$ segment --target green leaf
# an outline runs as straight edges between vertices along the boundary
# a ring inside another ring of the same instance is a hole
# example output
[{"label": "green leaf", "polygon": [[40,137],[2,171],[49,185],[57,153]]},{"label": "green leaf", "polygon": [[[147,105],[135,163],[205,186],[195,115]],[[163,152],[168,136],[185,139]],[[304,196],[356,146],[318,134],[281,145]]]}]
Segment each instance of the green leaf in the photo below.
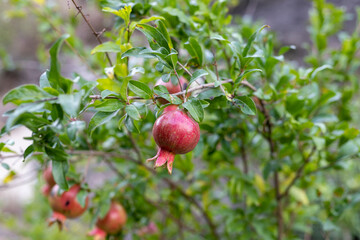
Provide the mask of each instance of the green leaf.
[{"label": "green leaf", "polygon": [[128,84],[130,79],[129,77],[125,77],[123,80],[123,82],[120,89],[120,94],[123,99],[127,101],[127,92]]},{"label": "green leaf", "polygon": [[71,121],[68,125],[66,130],[67,132],[67,134],[70,140],[72,141],[76,140],[76,136],[79,131],[83,131],[85,129],[86,125],[85,121],[80,121],[76,120],[78,121]]},{"label": "green leaf", "polygon": [[104,218],[108,212],[110,208],[111,204],[110,198],[106,199],[105,201],[101,201],[99,208],[99,218]]},{"label": "green leaf", "polygon": [[40,100],[47,98],[54,97],[35,85],[22,85],[8,92],[3,99],[3,103],[4,105],[10,102],[11,102],[17,105],[28,102],[32,102]]},{"label": "green leaf", "polygon": [[137,81],[131,80],[128,85],[129,89],[136,94],[136,95],[145,99],[151,99],[152,97],[152,92],[150,88],[145,84],[141,82]]},{"label": "green leaf", "polygon": [[61,89],[65,92],[67,92],[72,83],[71,81],[62,77],[60,73],[60,65],[58,61],[58,55],[61,47],[65,40],[71,36],[67,34],[65,34],[57,40],[54,44],[50,49],[50,59],[51,57],[50,64],[50,70],[48,74],[48,80],[52,88],[59,90]]},{"label": "green leaf", "polygon": [[107,7],[104,7],[102,10],[105,12],[109,12],[114,14],[118,16],[124,20],[126,27],[130,22],[130,16],[132,9],[132,7],[130,6],[124,6],[124,7],[118,10]]},{"label": "green leaf", "polygon": [[97,80],[98,84],[97,88],[101,91],[107,91],[105,90],[111,91],[117,93],[119,93],[121,88],[121,84],[118,81],[112,80],[108,78],[102,78],[104,79],[99,79]]},{"label": "green leaf", "polygon": [[195,121],[200,122],[203,120],[204,116],[204,111],[201,102],[195,98],[192,98],[187,101],[188,102],[183,103],[183,107],[188,110],[190,114],[193,118]]},{"label": "green leaf", "polygon": [[120,110],[120,109],[113,112],[98,112],[94,114],[89,123],[88,130],[91,136],[94,130],[101,125],[106,123],[116,116]]},{"label": "green leaf", "polygon": [[121,52],[121,49],[119,45],[113,42],[109,42],[111,41],[107,42],[106,42],[97,46],[93,49],[92,48],[91,54],[97,53],[100,52],[112,52],[116,53]]},{"label": "green leaf", "polygon": [[332,69],[332,66],[330,65],[324,65],[322,66],[321,66],[313,70],[310,75],[310,79],[313,80],[319,72],[327,69]]},{"label": "green leaf", "polygon": [[33,154],[34,150],[34,146],[33,145],[29,145],[31,146],[28,146],[24,152],[23,159],[24,157],[24,161]]},{"label": "green leaf", "polygon": [[282,55],[289,51],[290,49],[295,50],[296,48],[296,46],[295,45],[291,45],[289,46],[285,46],[281,48],[280,47],[279,54],[280,55]]},{"label": "green leaf", "polygon": [[211,39],[222,41],[225,41],[227,43],[231,43],[229,41],[222,36],[218,34],[214,33],[211,33],[210,38]]},{"label": "green leaf", "polygon": [[2,142],[0,144],[0,153],[6,144]]},{"label": "green leaf", "polygon": [[97,111],[106,112],[113,112],[117,110],[122,109],[124,107],[124,103],[117,99],[105,99],[99,104],[95,106],[95,107]]},{"label": "green leaf", "polygon": [[172,104],[174,104],[178,105],[182,103],[182,100],[178,97],[171,94],[170,95],[166,87],[162,85],[158,85],[154,87],[154,93],[160,97],[165,99]]},{"label": "green leaf", "polygon": [[204,58],[203,51],[201,46],[195,38],[191,37],[188,39],[188,43],[187,41],[184,46],[188,51],[191,56],[195,58],[200,66],[202,66]]},{"label": "green leaf", "polygon": [[128,115],[126,114],[127,118],[126,116],[125,121],[124,123],[126,127],[130,132],[135,133],[140,133],[139,126],[138,127],[138,122],[132,118]]},{"label": "green leaf", "polygon": [[166,25],[164,21],[158,21],[157,26],[157,28],[165,38],[167,41],[171,50],[173,50],[173,47],[171,39],[166,27]]},{"label": "green leaf", "polygon": [[130,56],[134,57],[149,58],[154,58],[156,57],[152,54],[145,54],[143,51],[147,49],[146,47],[135,47],[128,50],[123,53],[122,52],[121,59],[122,59],[126,57],[130,57]]},{"label": "green leaf", "polygon": [[82,96],[80,92],[77,92],[73,94],[62,94],[58,96],[58,101],[64,111],[71,117],[76,117],[78,114],[80,108],[81,102],[81,98]]},{"label": "green leaf", "polygon": [[84,208],[86,204],[86,199],[88,198],[88,194],[86,190],[82,189],[77,193],[76,198],[77,200],[81,206],[82,207]]},{"label": "green leaf", "polygon": [[[149,25],[145,24],[139,24],[135,27],[144,34],[147,38],[152,49],[153,49],[156,49],[161,47],[165,48],[170,54],[170,48],[169,44],[167,40],[161,32],[157,29]],[[158,46],[155,48],[154,47],[154,46]]]},{"label": "green leaf", "polygon": [[243,79],[247,78],[247,76],[248,76],[255,72],[262,72],[262,70],[260,69],[251,69],[244,71],[235,81],[236,87],[239,86],[239,85]]},{"label": "green leaf", "polygon": [[256,38],[257,36],[264,28],[269,27],[268,25],[265,25],[263,26],[256,31],[256,32],[251,35],[245,47],[242,52],[242,56],[245,57],[247,56],[250,49],[252,45],[252,44]]},{"label": "green leaf", "polygon": [[10,169],[10,167],[7,163],[3,162],[2,161],[1,165],[3,168],[9,171]]},{"label": "green leaf", "polygon": [[55,181],[59,186],[60,188],[64,190],[68,190],[69,188],[66,178],[66,174],[68,166],[68,165],[67,161],[59,161],[53,160],[52,163],[52,173]]},{"label": "green leaf", "polygon": [[256,106],[252,99],[246,96],[238,96],[233,99],[233,101],[235,104],[235,105],[239,106],[242,112],[248,115],[256,115],[257,109],[256,111]]},{"label": "green leaf", "polygon": [[112,91],[108,90],[103,90],[100,95],[101,95],[101,98],[104,99],[109,96],[113,96],[117,97],[118,95],[118,94]]},{"label": "green leaf", "polygon": [[49,82],[48,77],[49,71],[45,71],[40,77],[39,84],[40,88],[50,87],[48,88],[52,87],[51,86]]},{"label": "green leaf", "polygon": [[131,22],[130,27],[131,31],[133,31],[134,30],[136,25],[139,24],[144,24],[152,21],[159,20],[164,20],[166,19],[160,16],[151,16],[153,17],[143,19],[138,22],[134,21]]},{"label": "green leaf", "polygon": [[41,118],[41,119],[32,114],[34,112],[43,111],[45,104],[44,102],[34,102],[36,103],[31,103],[23,104],[18,107],[14,110],[3,115],[8,116],[8,118],[5,126],[7,131],[12,127],[20,122],[25,125],[25,121],[29,121],[31,118],[34,122],[35,119],[41,121],[39,122],[35,122],[40,126],[44,124],[47,124],[49,122],[45,119]]},{"label": "green leaf", "polygon": [[141,115],[139,111],[134,105],[130,104],[131,105],[127,105],[125,109],[126,113],[133,119],[135,120],[139,120],[141,119]]},{"label": "green leaf", "polygon": [[188,90],[190,86],[194,81],[195,81],[200,78],[209,74],[206,70],[202,69],[197,69],[199,70],[196,70],[193,74],[187,87]]},{"label": "green leaf", "polygon": [[142,73],[143,74],[145,73],[145,69],[142,67],[135,67],[131,69],[129,75],[129,76],[133,76],[138,73]]},{"label": "green leaf", "polygon": [[341,146],[338,152],[336,159],[339,160],[345,159],[353,156],[359,153],[359,147],[352,139]]}]

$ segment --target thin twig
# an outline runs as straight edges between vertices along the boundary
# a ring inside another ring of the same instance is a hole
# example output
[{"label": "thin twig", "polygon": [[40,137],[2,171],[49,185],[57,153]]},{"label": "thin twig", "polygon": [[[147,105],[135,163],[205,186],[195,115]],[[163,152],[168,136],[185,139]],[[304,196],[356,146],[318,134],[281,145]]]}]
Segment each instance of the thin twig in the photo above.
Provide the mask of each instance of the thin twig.
[{"label": "thin twig", "polygon": [[177,64],[179,64],[182,69],[190,76],[192,77],[192,73],[183,65],[178,61]]},{"label": "thin twig", "polygon": [[[214,62],[213,64],[215,69],[217,80],[217,81],[221,81],[220,80],[219,74],[218,71],[216,56],[216,52],[213,48],[212,50],[214,58]],[[226,98],[228,98],[227,94],[223,86],[222,87],[222,83],[220,82],[220,86],[219,84],[221,90],[224,94]]]},{"label": "thin twig", "polygon": [[[172,188],[176,189],[180,194],[197,208],[201,213],[208,225],[215,239],[220,239],[220,238],[216,230],[216,225],[215,225],[210,217],[203,207],[191,196],[186,193],[180,185],[174,182],[170,179],[168,178],[164,178],[165,182]],[[149,167],[142,162],[142,157],[140,149],[134,140],[130,132],[129,133],[128,135],[137,154],[138,158],[137,160],[135,159],[130,159],[132,160],[139,165],[145,168],[150,172],[155,175],[156,175],[156,171],[152,168]]]},{"label": "thin twig", "polygon": [[[103,44],[103,42],[100,37],[101,34],[95,31],[94,27],[93,27],[85,15],[82,10],[82,6],[80,6],[74,1],[76,0],[71,0],[75,7],[81,15],[82,17],[85,21],[88,26],[91,30],[93,34],[96,38],[99,43],[102,44]],[[112,66],[113,66],[112,60],[107,52],[105,52],[107,59],[111,67]]]},{"label": "thin twig", "polygon": [[287,196],[288,195],[291,188],[302,175],[303,171],[303,170],[307,164],[310,160],[313,154],[315,153],[316,148],[315,145],[312,149],[312,150],[309,155],[305,158],[304,157],[302,165],[298,168],[298,169],[295,176],[290,183],[286,188],[284,192],[279,196],[280,198],[281,199]]},{"label": "thin twig", "polygon": [[[215,83],[207,83],[209,84],[205,84],[195,87],[192,88],[187,91],[189,94],[189,92],[193,92],[198,90],[210,88],[214,88],[215,87]],[[90,95],[89,98],[92,99],[96,100],[105,99],[116,99],[121,100],[121,98],[114,96],[108,96],[104,98],[101,97],[101,95]],[[34,101],[39,103],[41,102],[54,101],[58,100],[58,97],[50,97],[52,98],[47,98],[36,101]],[[129,95],[128,100],[148,100],[143,98],[135,96],[130,96]],[[186,93],[186,90],[180,92],[170,95],[177,96]],[[222,81],[221,82],[222,84],[234,82],[230,79]],[[154,96],[155,101],[156,99],[161,98],[161,96]],[[244,84],[242,85],[246,86],[248,85]]]},{"label": "thin twig", "polygon": [[[59,37],[63,35],[63,34],[60,29],[57,28],[55,24],[51,21],[51,17],[46,15],[45,13],[38,11],[37,10],[33,5],[31,5],[33,13],[38,16],[41,17],[45,18],[50,25],[51,28],[56,32]],[[77,55],[81,62],[85,64],[87,67],[93,74],[96,78],[98,76],[97,74],[91,67],[84,57],[79,53],[77,49],[76,49],[66,40],[65,39],[65,43],[75,55]]]}]

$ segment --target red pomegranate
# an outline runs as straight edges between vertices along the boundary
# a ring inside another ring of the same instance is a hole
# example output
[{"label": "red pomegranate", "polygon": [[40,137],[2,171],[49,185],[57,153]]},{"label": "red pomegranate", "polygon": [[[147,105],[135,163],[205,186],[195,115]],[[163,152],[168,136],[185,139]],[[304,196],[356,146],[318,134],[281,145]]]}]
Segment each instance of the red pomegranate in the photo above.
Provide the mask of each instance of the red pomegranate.
[{"label": "red pomegranate", "polygon": [[[167,82],[162,81],[162,79],[159,79],[154,86],[161,85],[165,86],[170,94],[174,94],[180,92],[181,90],[181,88],[179,84],[177,83],[175,86],[172,82],[171,79]],[[180,83],[182,87],[183,90],[186,90],[188,83],[187,79],[182,76],[178,79],[180,79]],[[159,98],[158,100],[161,104],[165,104],[169,102],[168,101],[162,98]],[[191,94],[192,93],[188,93],[187,96],[190,96]],[[182,98],[182,96],[178,96],[181,98]]]},{"label": "red pomegranate", "polygon": [[51,191],[51,187],[47,184],[45,184],[41,189],[42,194],[46,197],[49,196],[49,195]]},{"label": "red pomegranate", "polygon": [[126,212],[120,203],[118,203],[113,201],[108,212],[104,218],[98,219],[97,223],[96,224],[97,228],[98,228],[104,231],[109,234],[115,234],[119,232],[125,224],[126,222],[127,216]]},{"label": "red pomegranate", "polygon": [[169,111],[173,111],[178,109],[178,106],[176,105],[170,105],[164,108],[166,109],[163,110],[163,114],[169,112]]},{"label": "red pomegranate", "polygon": [[49,186],[50,188],[54,186],[55,184],[56,186],[56,183],[53,176],[52,172],[52,168],[53,167],[49,166],[44,170],[43,175],[43,177],[46,182]]},{"label": "red pomegranate", "polygon": [[64,214],[66,217],[72,219],[72,218],[76,218],[83,214],[87,208],[88,204],[88,197],[86,198],[86,202],[84,207],[83,208],[77,200],[76,197],[81,188],[79,184],[74,184],[69,190],[64,192],[60,195],[58,195],[59,188],[58,184],[53,187],[49,196],[49,200],[51,208],[56,212]]},{"label": "red pomegranate", "polygon": [[143,227],[136,231],[137,235],[142,236],[157,234],[158,233],[158,229],[156,224],[154,222],[150,222],[148,225]]},{"label": "red pomegranate", "polygon": [[159,149],[155,157],[149,159],[146,161],[156,160],[155,164],[155,168],[162,166],[167,162],[167,168],[169,173],[172,174],[172,167],[175,155],[188,153],[194,149],[198,142],[200,137],[200,129],[198,123],[190,117],[182,110],[177,109],[170,111],[165,111],[155,122],[153,128],[153,136],[155,141],[159,148]]},{"label": "red pomegranate", "polygon": [[96,227],[88,233],[88,236],[93,236],[94,238],[92,239],[97,240],[105,240],[106,238],[107,233],[99,228],[97,227]]},{"label": "red pomegranate", "polygon": [[49,225],[52,225],[54,223],[58,223],[59,228],[62,229],[63,224],[66,218],[70,218],[71,219],[76,218],[82,215],[86,211],[89,200],[87,196],[84,207],[81,206],[76,197],[79,192],[81,188],[78,184],[72,186],[69,190],[64,192],[60,195],[58,194],[59,186],[55,185],[51,190],[50,194],[48,198],[50,205],[54,212],[52,216],[49,220]]}]

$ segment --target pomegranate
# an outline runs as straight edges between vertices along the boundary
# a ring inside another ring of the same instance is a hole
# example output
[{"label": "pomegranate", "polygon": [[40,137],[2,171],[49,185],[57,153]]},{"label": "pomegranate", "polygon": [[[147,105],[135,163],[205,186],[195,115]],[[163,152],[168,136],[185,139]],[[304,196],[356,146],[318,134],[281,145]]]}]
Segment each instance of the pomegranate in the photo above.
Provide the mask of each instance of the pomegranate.
[{"label": "pomegranate", "polygon": [[158,229],[156,224],[154,222],[150,222],[148,225],[143,227],[136,231],[137,235],[141,236],[157,234],[158,233]]},{"label": "pomegranate", "polygon": [[54,186],[55,184],[56,186],[56,183],[53,176],[52,172],[52,168],[50,165],[44,170],[43,175],[43,177],[47,184],[50,188]]},{"label": "pomegranate", "polygon": [[97,228],[98,228],[104,231],[109,234],[115,234],[119,232],[125,224],[126,222],[127,217],[126,212],[120,203],[113,201],[108,212],[104,218],[98,219],[97,223],[96,224]]},{"label": "pomegranate", "polygon": [[105,240],[106,238],[106,234],[107,236],[106,232],[97,227],[96,227],[88,233],[88,236],[93,236],[94,238],[92,239],[97,240]]},{"label": "pomegranate", "polygon": [[49,196],[51,189],[51,187],[47,184],[46,184],[42,187],[41,191],[42,193],[45,197]]},{"label": "pomegranate", "polygon": [[[181,90],[181,88],[179,84],[174,85],[170,79],[167,83],[161,80],[163,79],[159,79],[154,86],[161,85],[165,86],[170,94],[174,94],[180,92]],[[188,83],[187,79],[182,76],[178,79],[180,79],[180,83],[182,87],[183,90],[186,90]],[[159,98],[158,100],[161,104],[165,104],[169,102],[168,101],[162,98]],[[187,96],[190,96],[191,94],[192,93],[188,93]],[[178,96],[181,98],[182,98],[182,96]]]},{"label": "pomegranate", "polygon": [[178,106],[176,105],[170,105],[164,108],[166,109],[163,110],[163,114],[167,112],[177,110],[178,108]]},{"label": "pomegranate", "polygon": [[58,195],[59,187],[57,184],[51,190],[50,194],[48,198],[50,205],[54,212],[53,216],[49,220],[49,226],[56,222],[58,223],[60,230],[66,218],[70,218],[71,219],[76,218],[83,214],[87,208],[89,200],[86,196],[85,206],[83,208],[77,200],[76,197],[81,188],[80,185],[77,184],[72,186],[69,190],[64,192],[60,195]]},{"label": "pomegranate", "polygon": [[159,148],[158,152],[154,157],[147,160],[147,161],[156,160],[155,164],[155,168],[162,166],[167,162],[167,168],[169,173],[171,174],[173,165],[174,158],[176,154],[184,154],[189,152],[193,150],[197,144],[199,140],[200,136],[200,129],[198,123],[188,116],[184,111],[177,109],[170,111],[166,111],[156,120],[154,124],[152,133],[155,141]]}]

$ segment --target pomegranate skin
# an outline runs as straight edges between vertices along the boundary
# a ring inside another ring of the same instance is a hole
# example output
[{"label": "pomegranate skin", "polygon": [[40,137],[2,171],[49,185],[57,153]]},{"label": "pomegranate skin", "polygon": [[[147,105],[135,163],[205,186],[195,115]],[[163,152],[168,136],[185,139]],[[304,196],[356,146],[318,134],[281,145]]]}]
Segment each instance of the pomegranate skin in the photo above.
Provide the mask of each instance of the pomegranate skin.
[{"label": "pomegranate skin", "polygon": [[[181,92],[181,88],[179,84],[174,85],[170,79],[167,83],[161,80],[163,79],[159,79],[154,86],[161,85],[165,86],[170,94],[174,94],[180,92]],[[185,90],[186,90],[188,83],[187,79],[182,76],[178,79],[180,79],[180,83],[184,91]],[[159,98],[158,101],[162,104],[170,103],[168,101],[162,98]],[[188,92],[187,97],[188,97],[192,94]],[[177,96],[181,98],[183,97],[181,96]]]},{"label": "pomegranate skin", "polygon": [[96,224],[97,227],[102,230],[109,234],[115,234],[121,231],[122,227],[124,226],[126,222],[127,216],[126,212],[122,206],[122,205],[116,202],[112,202],[109,210],[107,214],[104,218],[98,220]]},{"label": "pomegranate skin", "polygon": [[200,129],[198,123],[195,121],[184,112],[178,109],[166,111],[156,120],[154,124],[152,133],[155,141],[159,148],[158,152],[154,157],[147,160],[147,161],[151,161],[156,159],[155,164],[155,168],[159,167],[167,163],[167,168],[169,173],[172,174],[172,168],[175,154],[184,154],[189,152],[193,150],[196,146],[199,140],[200,136]]},{"label": "pomegranate skin", "polygon": [[47,184],[45,184],[41,189],[42,194],[46,197],[49,196],[49,195],[51,191],[51,189],[52,187]]},{"label": "pomegranate skin", "polygon": [[50,205],[54,212],[57,212],[62,214],[71,219],[76,218],[83,214],[86,210],[87,209],[89,200],[87,196],[86,200],[85,205],[83,208],[77,200],[76,197],[81,188],[80,189],[80,185],[73,185],[69,190],[64,192],[60,195],[57,194],[59,189],[59,185],[55,185],[52,189],[49,196],[49,201]]},{"label": "pomegranate skin", "polygon": [[168,112],[173,111],[178,109],[178,106],[176,105],[170,105],[166,107],[164,108],[166,109],[164,109],[162,114],[164,114]]},{"label": "pomegranate skin", "polygon": [[107,233],[106,232],[102,230],[97,227],[96,227],[88,233],[88,236],[93,236],[93,240],[105,240],[106,238]]},{"label": "pomegranate skin", "polygon": [[175,110],[166,112],[157,119],[154,124],[152,133],[155,141],[160,148],[167,151],[171,152],[175,154],[184,154],[189,152],[193,150],[196,146],[199,140],[200,136],[200,129],[198,123],[191,118],[184,112],[180,110]]},{"label": "pomegranate skin", "polygon": [[52,172],[52,168],[53,167],[49,166],[44,170],[43,175],[43,177],[44,179],[50,187],[50,188],[54,186],[55,184],[56,186],[56,183],[53,176]]}]

